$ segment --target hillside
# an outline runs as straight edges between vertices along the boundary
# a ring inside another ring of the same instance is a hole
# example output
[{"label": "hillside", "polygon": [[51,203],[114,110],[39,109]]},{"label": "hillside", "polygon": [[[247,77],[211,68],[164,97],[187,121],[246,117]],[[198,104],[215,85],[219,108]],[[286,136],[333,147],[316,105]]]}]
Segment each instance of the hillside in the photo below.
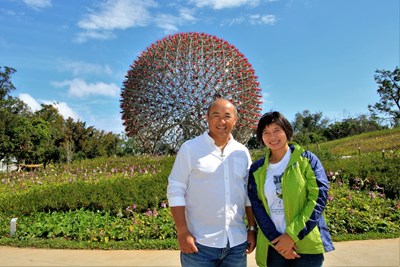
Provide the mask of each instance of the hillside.
[{"label": "hillside", "polygon": [[393,129],[389,129],[371,132],[361,134],[332,141],[322,143],[318,145],[314,144],[309,146],[308,149],[315,151],[319,149],[323,151],[329,151],[336,155],[354,155],[358,154],[360,149],[361,153],[382,152],[382,149],[384,149],[386,153],[394,153],[399,154],[400,148],[400,127],[398,127]]}]

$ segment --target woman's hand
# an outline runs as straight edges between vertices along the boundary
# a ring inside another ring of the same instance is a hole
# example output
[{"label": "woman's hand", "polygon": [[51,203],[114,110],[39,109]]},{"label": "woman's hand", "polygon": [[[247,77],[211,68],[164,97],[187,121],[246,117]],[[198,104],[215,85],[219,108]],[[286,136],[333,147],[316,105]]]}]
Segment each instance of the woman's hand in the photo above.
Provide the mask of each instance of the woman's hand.
[{"label": "woman's hand", "polygon": [[289,260],[293,259],[300,258],[300,254],[299,256],[294,249],[291,249],[289,250],[284,253],[280,253],[284,258]]},{"label": "woman's hand", "polygon": [[287,259],[291,259],[300,258],[300,257],[296,252],[297,247],[294,245],[294,241],[293,240],[287,233],[281,235],[275,239],[271,242],[274,246],[274,247],[281,255]]}]

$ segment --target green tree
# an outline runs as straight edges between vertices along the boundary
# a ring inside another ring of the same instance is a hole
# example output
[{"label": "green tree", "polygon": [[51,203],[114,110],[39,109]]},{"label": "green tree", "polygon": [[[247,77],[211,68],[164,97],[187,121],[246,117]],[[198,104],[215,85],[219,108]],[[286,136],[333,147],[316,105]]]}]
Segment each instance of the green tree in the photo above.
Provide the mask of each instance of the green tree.
[{"label": "green tree", "polygon": [[135,155],[140,153],[136,144],[133,137],[128,137],[126,134],[122,133],[118,136],[117,152],[117,156],[123,157],[124,156],[131,155]]},{"label": "green tree", "polygon": [[7,133],[10,138],[10,141],[12,145],[12,151],[9,151],[11,155],[16,158],[19,163],[31,163],[32,155],[33,150],[34,152],[34,145],[32,141],[32,132],[34,132],[34,127],[33,129],[32,123],[29,117],[23,116],[14,116],[11,121],[9,121],[8,129]]},{"label": "green tree", "polygon": [[326,128],[329,122],[328,118],[323,118],[323,112],[317,112],[313,114],[308,110],[304,110],[303,112],[299,112],[295,114],[295,119],[293,123],[292,123],[294,131],[294,135],[293,140],[301,144],[306,145],[312,143],[317,143],[325,140],[324,135],[323,137],[323,132]]},{"label": "green tree", "polygon": [[100,131],[91,126],[86,128],[86,123],[80,121],[74,122],[72,118],[65,120],[53,105],[41,105],[41,109],[33,113],[25,103],[19,99],[11,96],[10,93],[16,89],[11,80],[11,76],[17,71],[9,67],[0,68],[0,159],[8,161],[15,158],[18,162],[31,163],[43,163],[45,166],[51,162],[71,162],[75,159],[91,158],[115,155],[119,153],[118,149],[121,142],[119,136],[109,132]]},{"label": "green tree", "polygon": [[333,140],[350,136],[356,135],[361,133],[379,130],[383,128],[378,122],[377,118],[373,116],[368,116],[363,114],[355,118],[346,118],[339,122],[335,122],[331,124],[324,130],[323,135],[328,140]]},{"label": "green tree", "polygon": [[[0,159],[5,159],[8,161],[14,158],[20,159],[31,147],[29,135],[27,131],[29,128],[29,119],[27,119],[31,113],[27,105],[17,98],[12,97],[10,94],[15,88],[11,80],[11,76],[17,71],[15,69],[8,67],[0,68]],[[24,126],[28,127],[25,129],[22,127]]]},{"label": "green tree", "polygon": [[101,131],[101,136],[102,136],[101,140],[101,144],[105,147],[106,155],[108,156],[112,156],[117,155],[117,151],[119,142],[119,138],[118,135],[114,134],[111,132],[109,132]]},{"label": "green tree", "polygon": [[50,155],[54,148],[51,135],[51,129],[52,127],[50,123],[46,121],[41,118],[33,116],[31,120],[31,125],[30,140],[32,145],[32,149],[28,153],[26,156],[26,162],[33,163],[43,163],[45,167],[50,161]]},{"label": "green tree", "polygon": [[40,162],[44,164],[45,166],[51,162],[59,162],[61,158],[61,150],[65,136],[65,122],[62,116],[54,106],[42,104],[41,109],[35,112],[35,118],[39,119],[35,125],[38,131],[40,132],[36,133],[41,137],[40,142],[37,142],[37,149],[43,152],[39,157],[40,158]]},{"label": "green tree", "polygon": [[396,67],[394,71],[392,72],[388,70],[376,70],[375,80],[379,86],[377,92],[380,97],[380,101],[372,105],[368,105],[368,108],[373,115],[381,114],[385,114],[389,116],[389,118],[391,125],[395,127],[400,125],[400,68]]},{"label": "green tree", "polygon": [[11,91],[15,90],[15,87],[11,81],[11,75],[15,73],[16,71],[15,69],[5,66],[3,71],[3,67],[0,66],[0,100],[5,99],[5,98]]},{"label": "green tree", "polygon": [[74,133],[73,134],[74,129],[74,125],[75,123],[71,117],[70,117],[65,121],[64,126],[64,139],[62,142],[61,146],[59,147],[60,155],[60,159],[64,162],[71,163],[73,159],[75,152]]}]

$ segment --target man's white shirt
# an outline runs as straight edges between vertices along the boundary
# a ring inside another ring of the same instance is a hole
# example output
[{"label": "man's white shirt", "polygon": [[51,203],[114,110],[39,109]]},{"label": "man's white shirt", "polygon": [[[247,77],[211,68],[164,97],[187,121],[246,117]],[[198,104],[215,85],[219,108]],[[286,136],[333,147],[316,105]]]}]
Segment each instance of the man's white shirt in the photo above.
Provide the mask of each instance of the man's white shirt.
[{"label": "man's white shirt", "polygon": [[244,222],[245,206],[250,206],[250,202],[247,196],[248,171],[251,164],[251,159],[248,149],[231,137],[223,151],[216,146],[213,139],[206,133],[186,142],[182,145],[178,153],[169,178],[167,195],[170,207],[179,206],[186,206],[186,219],[189,231],[193,234],[197,242],[206,246],[220,248],[226,247],[228,239],[231,247],[241,244],[247,240],[247,233]]}]

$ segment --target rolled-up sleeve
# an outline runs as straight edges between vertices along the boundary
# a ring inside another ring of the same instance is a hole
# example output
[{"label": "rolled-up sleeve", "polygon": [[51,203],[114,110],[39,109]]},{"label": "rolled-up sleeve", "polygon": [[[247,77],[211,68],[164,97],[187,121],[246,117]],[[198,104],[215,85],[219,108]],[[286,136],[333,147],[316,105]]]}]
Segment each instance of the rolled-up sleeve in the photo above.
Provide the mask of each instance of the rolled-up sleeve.
[{"label": "rolled-up sleeve", "polygon": [[178,152],[172,169],[170,174],[168,178],[167,197],[168,198],[169,206],[173,207],[176,206],[186,206],[185,196],[189,178],[191,169],[190,159],[190,155],[187,147],[184,143]]}]

